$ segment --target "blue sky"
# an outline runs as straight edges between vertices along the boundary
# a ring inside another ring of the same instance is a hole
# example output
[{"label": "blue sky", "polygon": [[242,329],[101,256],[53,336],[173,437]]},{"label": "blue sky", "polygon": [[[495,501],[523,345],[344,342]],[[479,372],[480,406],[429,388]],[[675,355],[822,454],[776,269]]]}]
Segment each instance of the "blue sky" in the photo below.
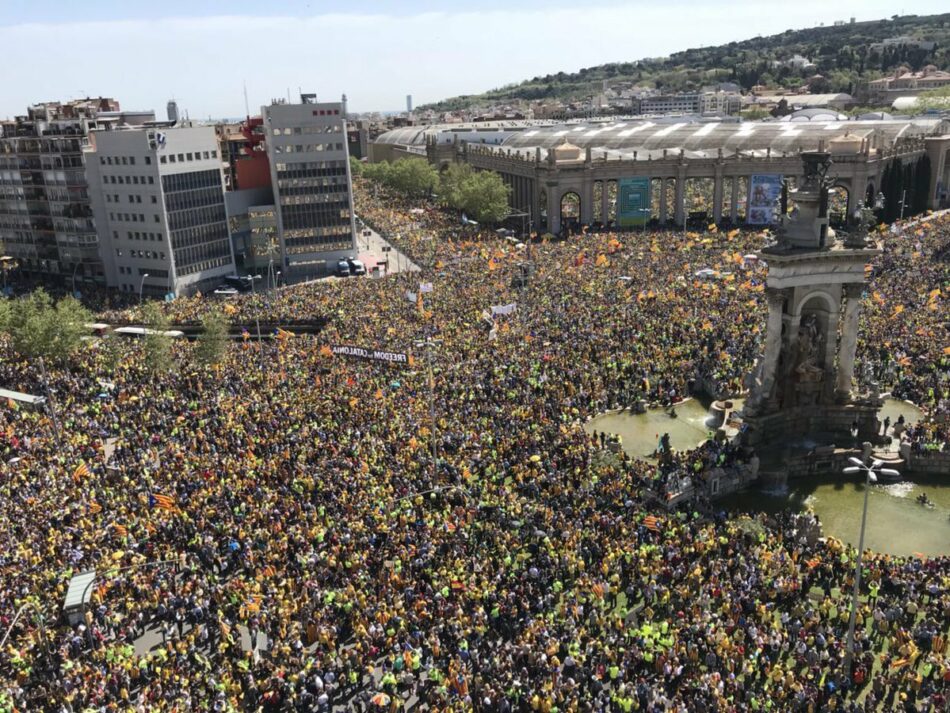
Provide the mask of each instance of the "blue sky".
[{"label": "blue sky", "polygon": [[406,94],[412,94],[416,104],[465,93],[474,93],[541,74],[666,54],[691,47],[716,44],[847,19],[869,20],[887,17],[896,12],[926,14],[946,11],[946,0],[921,0],[898,7],[880,0],[798,0],[783,4],[753,0],[669,0],[664,3],[610,0],[480,0],[466,3],[408,0],[402,2],[290,0],[267,3],[256,0],[165,0],[158,2],[103,0],[3,0],[0,39],[6,57],[0,101],[0,117],[21,113],[30,102],[101,94],[116,97],[126,108],[154,108],[161,118],[166,101],[174,96],[193,119],[244,114],[243,84],[246,80],[252,113],[272,98],[302,89],[332,100],[347,92],[352,111],[403,109]]}]

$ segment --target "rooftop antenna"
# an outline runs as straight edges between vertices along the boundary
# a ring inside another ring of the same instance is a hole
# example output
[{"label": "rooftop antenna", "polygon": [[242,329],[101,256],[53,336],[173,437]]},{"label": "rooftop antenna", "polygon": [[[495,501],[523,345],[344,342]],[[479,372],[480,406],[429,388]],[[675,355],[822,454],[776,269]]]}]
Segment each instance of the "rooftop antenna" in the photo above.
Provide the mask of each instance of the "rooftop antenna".
[{"label": "rooftop antenna", "polygon": [[243,83],[244,102],[245,102],[246,116],[249,120],[249,106],[247,90],[246,83],[245,79]]}]

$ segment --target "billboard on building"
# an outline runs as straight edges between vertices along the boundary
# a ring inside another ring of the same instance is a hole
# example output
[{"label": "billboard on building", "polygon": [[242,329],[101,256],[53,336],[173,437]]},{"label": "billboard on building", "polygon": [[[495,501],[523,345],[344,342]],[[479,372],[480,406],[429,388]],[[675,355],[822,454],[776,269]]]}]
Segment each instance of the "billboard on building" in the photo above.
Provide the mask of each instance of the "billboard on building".
[{"label": "billboard on building", "polygon": [[617,224],[621,227],[641,226],[650,220],[651,194],[651,179],[647,177],[634,177],[618,179],[617,212]]},{"label": "billboard on building", "polygon": [[781,197],[783,180],[783,176],[779,174],[758,174],[750,176],[749,185],[749,194],[747,206],[747,214],[746,223],[756,225],[768,225],[775,222],[777,211],[777,204]]}]

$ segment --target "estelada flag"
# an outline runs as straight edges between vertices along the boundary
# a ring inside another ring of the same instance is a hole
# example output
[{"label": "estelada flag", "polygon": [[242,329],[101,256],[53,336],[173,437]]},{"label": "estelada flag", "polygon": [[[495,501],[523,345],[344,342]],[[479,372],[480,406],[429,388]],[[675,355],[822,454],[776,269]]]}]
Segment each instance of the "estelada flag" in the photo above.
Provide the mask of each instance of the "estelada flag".
[{"label": "estelada flag", "polygon": [[149,502],[150,507],[155,507],[167,510],[175,510],[175,501],[173,497],[167,495],[155,493],[155,494],[150,495]]},{"label": "estelada flag", "polygon": [[75,469],[72,474],[72,478],[74,482],[78,482],[81,478],[85,477],[89,477],[91,473],[87,465],[82,461]]},{"label": "estelada flag", "polygon": [[649,515],[644,518],[643,523],[644,526],[651,531],[659,533],[661,530],[659,526],[659,522],[657,516]]}]

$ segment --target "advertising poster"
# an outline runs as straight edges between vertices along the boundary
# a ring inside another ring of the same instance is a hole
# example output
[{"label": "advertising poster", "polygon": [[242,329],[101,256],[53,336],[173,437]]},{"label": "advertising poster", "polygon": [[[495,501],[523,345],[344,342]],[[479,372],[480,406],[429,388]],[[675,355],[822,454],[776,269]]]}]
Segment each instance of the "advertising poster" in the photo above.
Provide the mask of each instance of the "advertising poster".
[{"label": "advertising poster", "polygon": [[747,206],[747,214],[746,223],[754,225],[768,225],[774,223],[777,211],[776,206],[781,197],[783,176],[776,174],[760,174],[751,176],[749,183],[749,196]]},{"label": "advertising poster", "polygon": [[620,227],[644,226],[650,219],[651,195],[651,179],[648,177],[620,178],[618,184],[617,209],[617,222]]}]

